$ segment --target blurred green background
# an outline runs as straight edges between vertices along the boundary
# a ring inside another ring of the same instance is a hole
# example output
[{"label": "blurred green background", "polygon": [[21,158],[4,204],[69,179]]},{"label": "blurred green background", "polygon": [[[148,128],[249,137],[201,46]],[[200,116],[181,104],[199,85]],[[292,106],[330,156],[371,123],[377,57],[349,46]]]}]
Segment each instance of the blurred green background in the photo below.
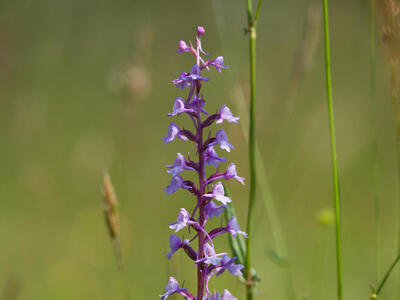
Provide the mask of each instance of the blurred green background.
[{"label": "blurred green background", "polygon": [[[204,87],[208,110],[212,112],[225,103],[245,122],[246,112],[236,104],[248,101],[248,41],[243,29],[246,25],[245,1],[220,0],[202,1],[140,1],[2,0],[0,4],[0,122],[1,149],[0,187],[1,195],[0,224],[0,300],[126,299],[127,292],[134,299],[159,299],[170,274],[190,288],[194,286],[195,268],[182,251],[167,261],[169,224],[174,221],[179,207],[192,207],[192,200],[183,191],[167,197],[163,191],[170,179],[163,166],[172,162],[176,152],[194,151],[189,144],[180,141],[164,146],[160,138],[166,135],[169,121],[165,115],[171,111],[174,98],[183,94],[170,83],[181,72],[190,70],[194,58],[176,53],[178,40],[193,40],[197,25],[205,26],[204,49],[216,55],[223,55],[230,68],[221,74],[210,72],[211,82]],[[269,181],[258,188],[270,190],[288,252],[297,299],[336,299],[334,237],[333,228],[323,228],[316,219],[320,211],[332,207],[332,186],[321,24],[318,1],[264,1],[258,28],[257,89],[257,137]],[[380,276],[394,258],[397,240],[398,209],[394,135],[385,52],[377,33],[377,82],[378,110],[371,110],[369,95],[368,1],[330,1],[333,82],[342,196],[344,277],[344,299],[369,299],[369,283],[375,284],[377,264]],[[288,299],[285,267],[274,262],[268,254],[276,248],[271,232],[271,226],[260,197],[257,203],[253,260],[261,278],[259,299]],[[104,170],[110,172],[120,203],[124,274],[118,274],[112,245],[104,222],[101,188]],[[371,137],[373,114],[377,115],[379,139],[379,187],[381,223],[380,256],[376,264],[374,189],[372,169],[373,150]],[[224,125],[236,150],[223,156],[237,163],[240,176],[248,177],[247,147],[241,126]],[[230,181],[231,191],[243,229],[247,210],[248,187]],[[224,275],[211,282],[211,289],[228,287],[238,299],[244,299],[243,289],[235,278]],[[385,288],[383,299],[399,299],[400,291],[398,284],[400,272],[396,273]],[[302,44],[311,58],[302,73]],[[227,245],[225,238],[219,238],[217,250],[223,251]],[[311,33],[311,41],[306,40],[304,32]],[[313,20],[309,25],[310,7]]]}]

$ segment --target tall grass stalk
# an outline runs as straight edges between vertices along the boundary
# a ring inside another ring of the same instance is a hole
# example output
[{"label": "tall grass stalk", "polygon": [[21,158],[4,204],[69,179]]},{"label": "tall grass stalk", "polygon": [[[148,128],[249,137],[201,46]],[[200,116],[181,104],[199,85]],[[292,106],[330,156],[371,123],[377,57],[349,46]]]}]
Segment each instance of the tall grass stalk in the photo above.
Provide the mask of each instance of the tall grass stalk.
[{"label": "tall grass stalk", "polygon": [[[269,180],[266,171],[263,157],[261,153],[260,148],[256,141],[256,156],[257,166],[256,171],[258,187],[260,198],[263,202],[263,206],[268,224],[271,231],[271,237],[269,238],[274,246],[275,256],[280,258],[285,264],[279,264],[284,272],[285,292],[290,300],[296,299],[296,290],[294,284],[289,255],[283,233],[280,219],[275,206],[275,199],[270,188]],[[241,120],[240,124],[242,129],[244,138],[248,142],[249,137],[247,128],[249,123],[247,102],[244,95],[243,91],[234,79],[238,77],[235,73],[235,69],[231,69],[227,74],[229,74],[232,86],[235,86],[235,92],[233,96],[234,103],[241,116]],[[228,35],[224,13],[225,11],[220,1],[212,1],[212,5],[215,17],[214,19],[218,30],[222,48],[225,53],[229,53],[232,48]],[[302,80],[303,76],[305,76],[312,61],[306,58],[301,59],[309,61],[299,76],[293,76],[297,79],[291,83],[291,90],[296,90]],[[314,54],[314,40],[310,44],[311,50],[304,53],[308,55],[310,51]],[[290,94],[294,94],[292,91]]]},{"label": "tall grass stalk", "polygon": [[377,120],[376,86],[375,63],[375,0],[370,0],[370,26],[369,31],[370,53],[370,101],[372,122],[371,126],[372,146],[373,191],[375,218],[375,234],[376,254],[375,252],[376,260],[376,281],[378,281],[380,269],[380,252],[381,254],[380,245],[380,213],[379,190],[379,179],[378,156],[378,143]]},{"label": "tall grass stalk", "polygon": [[257,8],[253,16],[252,0],[246,0],[249,40],[249,53],[250,75],[250,112],[249,135],[249,157],[250,179],[250,189],[247,222],[247,229],[248,237],[246,241],[246,248],[247,250],[245,260],[245,268],[247,272],[246,277],[247,275],[246,294],[248,300],[252,300],[253,298],[254,286],[251,269],[251,261],[253,230],[254,219],[253,221],[256,192],[256,155],[255,124],[256,88],[256,28],[262,2],[262,0],[258,0]]},{"label": "tall grass stalk", "polygon": [[[377,2],[381,7],[383,14],[383,26],[382,24],[383,41],[387,49],[388,61],[390,73],[390,90],[393,109],[392,108],[393,114],[395,135],[396,153],[395,158],[397,166],[397,199],[396,203],[397,211],[400,207],[400,88],[399,84],[400,72],[399,64],[400,42],[400,26],[399,17],[400,5],[398,1],[390,0],[383,0]],[[397,221],[396,244],[396,255],[400,255],[400,211],[398,211],[396,220]]]},{"label": "tall grass stalk", "polygon": [[342,262],[341,239],[341,229],[340,206],[339,176],[338,169],[338,161],[336,149],[335,127],[334,122],[334,115],[332,95],[331,73],[330,54],[329,29],[328,8],[328,0],[322,0],[323,2],[324,35],[325,45],[325,64],[326,86],[328,104],[329,118],[330,141],[331,145],[332,167],[334,198],[335,220],[336,246],[336,255],[337,277],[337,291],[338,299],[342,300]]},{"label": "tall grass stalk", "polygon": [[385,274],[381,282],[378,287],[371,295],[371,299],[377,299],[380,293],[385,285],[386,282],[390,276],[393,270],[396,265],[400,260],[400,254],[399,254],[392,263]]},{"label": "tall grass stalk", "polygon": [[126,279],[124,271],[124,267],[122,257],[120,238],[120,223],[119,206],[117,197],[109,174],[105,172],[103,180],[103,186],[102,190],[104,201],[104,209],[105,219],[108,231],[113,245],[118,267],[118,271],[120,278],[121,288],[123,289],[126,299],[129,300],[131,299],[130,293]]}]

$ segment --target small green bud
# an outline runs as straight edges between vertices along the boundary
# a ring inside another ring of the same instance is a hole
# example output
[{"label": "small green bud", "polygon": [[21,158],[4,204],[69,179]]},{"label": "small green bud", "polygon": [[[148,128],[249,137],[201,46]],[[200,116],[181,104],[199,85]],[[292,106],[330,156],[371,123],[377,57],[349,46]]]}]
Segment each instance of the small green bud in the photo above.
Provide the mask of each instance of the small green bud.
[{"label": "small green bud", "polygon": [[317,220],[320,225],[324,227],[332,227],[334,224],[334,214],[332,210],[327,208],[319,211],[319,212],[317,215]]}]

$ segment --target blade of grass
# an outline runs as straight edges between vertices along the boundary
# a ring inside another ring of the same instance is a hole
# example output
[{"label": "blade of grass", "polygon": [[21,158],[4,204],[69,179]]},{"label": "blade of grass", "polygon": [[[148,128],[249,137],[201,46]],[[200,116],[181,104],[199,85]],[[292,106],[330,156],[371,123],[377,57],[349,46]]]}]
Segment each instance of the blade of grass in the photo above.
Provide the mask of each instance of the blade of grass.
[{"label": "blade of grass", "polygon": [[331,145],[332,166],[333,184],[333,191],[335,214],[335,224],[336,246],[336,256],[337,278],[337,291],[338,299],[341,300],[343,292],[342,289],[342,264],[341,241],[341,230],[340,207],[339,173],[338,172],[338,161],[336,149],[335,127],[334,122],[334,115],[332,95],[331,73],[330,54],[329,29],[328,8],[328,0],[322,0],[323,2],[324,35],[325,47],[325,65],[326,87],[328,104],[329,120],[330,141]]},{"label": "blade of grass", "polygon": [[256,141],[255,137],[256,131],[255,125],[256,89],[256,32],[257,28],[256,26],[262,2],[262,0],[258,0],[257,11],[255,17],[253,15],[252,0],[246,0],[249,40],[249,54],[250,76],[250,113],[249,136],[249,157],[250,179],[250,189],[247,222],[247,229],[248,237],[246,241],[246,247],[245,268],[247,271],[247,283],[246,287],[248,300],[253,300],[254,286],[251,270],[252,239],[253,237],[254,211],[256,195]]},{"label": "blade of grass", "polygon": [[377,118],[376,87],[375,62],[375,0],[370,0],[370,26],[369,35],[370,43],[370,99],[372,122],[371,126],[372,128],[371,132],[372,140],[372,158],[373,180],[374,207],[375,213],[375,232],[376,254],[375,252],[376,260],[376,282],[379,278],[380,266],[380,214],[379,189],[378,146]]},{"label": "blade of grass", "polygon": [[371,294],[371,299],[377,299],[377,298],[385,285],[386,282],[390,276],[393,270],[396,265],[400,260],[400,254],[399,254],[392,263],[385,274],[381,282],[376,290],[376,291]]},{"label": "blade of grass", "polygon": [[387,49],[388,63],[390,70],[390,90],[392,105],[394,132],[395,130],[395,154],[396,152],[395,158],[397,166],[397,176],[396,195],[397,199],[396,204],[397,213],[396,216],[396,238],[395,242],[396,254],[400,253],[400,194],[400,102],[398,81],[400,77],[400,70],[398,67],[398,55],[400,48],[400,41],[399,37],[400,29],[397,25],[398,19],[398,12],[400,7],[397,1],[386,0],[377,2],[381,7],[383,15],[383,26],[382,24],[383,41]]},{"label": "blade of grass", "polygon": [[[239,264],[244,264],[245,260],[246,252],[246,245],[242,235],[239,234],[234,237],[231,235],[229,235],[229,242],[234,256],[236,256]],[[231,217],[236,215],[235,209],[233,203],[231,203],[233,202],[229,203],[225,210],[226,221],[228,222]],[[224,186],[226,196],[231,198],[230,192],[228,188]]]}]

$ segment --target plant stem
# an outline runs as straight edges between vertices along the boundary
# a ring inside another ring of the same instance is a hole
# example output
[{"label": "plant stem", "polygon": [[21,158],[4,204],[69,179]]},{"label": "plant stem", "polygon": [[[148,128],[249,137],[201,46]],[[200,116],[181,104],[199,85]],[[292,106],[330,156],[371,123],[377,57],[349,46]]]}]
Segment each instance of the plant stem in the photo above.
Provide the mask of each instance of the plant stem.
[{"label": "plant stem", "polygon": [[253,286],[251,270],[251,246],[253,227],[253,220],[256,191],[256,155],[255,126],[255,110],[256,74],[255,70],[256,64],[256,22],[259,15],[262,0],[258,0],[258,3],[256,12],[256,16],[253,20],[252,4],[252,0],[247,0],[247,12],[249,36],[249,52],[250,74],[250,113],[249,136],[249,156],[250,178],[250,189],[247,222],[247,229],[248,237],[246,243],[247,253],[246,251],[245,268],[247,272],[247,279],[246,292],[248,300],[253,300]]},{"label": "plant stem", "polygon": [[[285,277],[287,284],[285,291],[287,294],[287,299],[291,300],[296,299],[296,293],[293,281],[293,277],[290,267],[290,261],[280,221],[274,201],[265,167],[260,149],[256,142],[255,151],[256,155],[255,159],[257,162],[257,175],[258,189],[260,193],[260,199],[263,200],[263,207],[265,211],[267,221],[271,231],[271,243],[275,245],[275,250],[278,255],[287,261],[287,267],[284,267]],[[247,103],[239,84],[236,84],[234,73],[236,71],[232,69],[229,73],[230,77],[231,85],[238,87],[234,95],[234,102],[237,111],[241,112],[241,121],[240,123],[246,143],[249,141],[248,131],[249,117]],[[212,4],[214,12],[214,18],[218,29],[222,47],[224,48],[227,54],[231,48],[231,45],[227,37],[226,22],[222,5],[220,1],[212,1]]]},{"label": "plant stem", "polygon": [[400,260],[400,254],[399,254],[392,263],[387,271],[384,276],[382,280],[375,293],[376,298],[380,293],[384,286],[391,273],[396,265]]},{"label": "plant stem", "polygon": [[[203,131],[201,117],[200,100],[200,95],[199,93],[200,89],[200,85],[197,85],[196,91],[198,99],[197,104],[197,127],[197,150],[199,158],[199,190],[197,199],[199,208],[199,223],[202,227],[206,218],[205,213],[205,208],[202,202],[202,196],[204,193],[204,180],[205,168],[203,150]],[[204,288],[205,278],[205,267],[204,263],[200,263],[197,265],[198,287],[198,294],[197,299],[203,299]],[[199,231],[198,236],[199,258],[203,257],[204,241],[205,243],[204,235],[203,231]]]},{"label": "plant stem", "polygon": [[336,148],[335,130],[334,121],[331,78],[330,55],[329,32],[328,7],[327,0],[323,0],[324,29],[325,47],[325,68],[327,96],[328,103],[330,138],[331,146],[332,164],[334,197],[335,219],[336,250],[337,279],[337,289],[338,299],[342,300],[342,265],[341,242],[341,230],[340,207],[339,175],[338,172],[338,162]]}]

